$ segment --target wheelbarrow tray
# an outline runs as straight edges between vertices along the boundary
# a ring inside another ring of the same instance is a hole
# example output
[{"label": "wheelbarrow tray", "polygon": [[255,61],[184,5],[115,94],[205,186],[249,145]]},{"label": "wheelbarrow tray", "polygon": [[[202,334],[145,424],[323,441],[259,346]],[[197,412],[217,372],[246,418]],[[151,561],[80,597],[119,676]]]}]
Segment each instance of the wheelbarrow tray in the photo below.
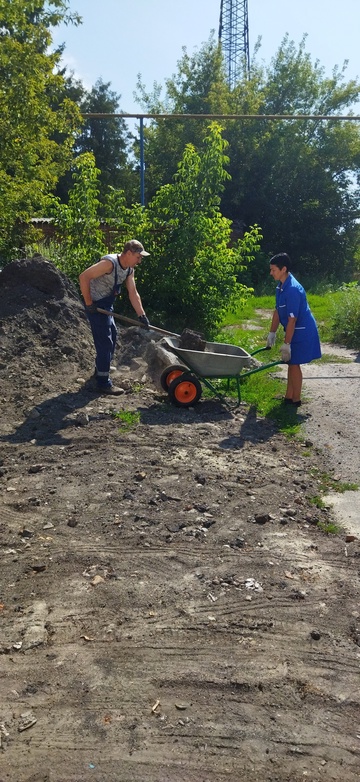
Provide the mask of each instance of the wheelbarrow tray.
[{"label": "wheelbarrow tray", "polygon": [[190,370],[197,374],[201,378],[223,378],[236,377],[241,373],[243,369],[251,367],[252,363],[251,355],[246,351],[240,347],[224,343],[205,342],[205,351],[199,351],[184,349],[179,347],[180,338],[166,337],[164,339],[170,350],[182,360]]}]

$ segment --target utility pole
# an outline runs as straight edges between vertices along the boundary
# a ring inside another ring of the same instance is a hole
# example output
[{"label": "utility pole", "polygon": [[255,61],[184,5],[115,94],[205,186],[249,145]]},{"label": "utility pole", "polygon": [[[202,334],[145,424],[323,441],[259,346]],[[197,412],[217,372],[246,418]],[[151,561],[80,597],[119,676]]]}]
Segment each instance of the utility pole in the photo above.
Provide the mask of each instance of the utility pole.
[{"label": "utility pole", "polygon": [[224,55],[227,78],[230,89],[234,88],[240,77],[244,72],[249,78],[250,70],[249,35],[248,8],[248,0],[221,0],[219,28],[219,40],[221,43]]}]

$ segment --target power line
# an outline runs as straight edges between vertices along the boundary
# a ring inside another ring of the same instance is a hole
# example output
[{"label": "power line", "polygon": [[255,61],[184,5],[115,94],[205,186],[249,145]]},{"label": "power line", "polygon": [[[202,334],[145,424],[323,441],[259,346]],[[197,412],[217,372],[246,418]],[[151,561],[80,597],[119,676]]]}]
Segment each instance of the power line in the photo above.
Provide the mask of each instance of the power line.
[{"label": "power line", "polygon": [[299,114],[194,114],[162,113],[150,113],[146,114],[140,113],[82,113],[83,118],[113,118],[128,119],[132,118],[137,119],[196,119],[221,120],[302,120],[341,121],[360,121],[360,115],[321,115]]},{"label": "power line", "polygon": [[140,202],[143,207],[145,204],[145,175],[144,152],[144,119],[185,119],[218,120],[270,120],[274,121],[281,120],[287,120],[294,121],[301,120],[330,121],[360,121],[360,116],[347,115],[343,116],[337,115],[301,115],[297,114],[273,115],[251,115],[247,114],[243,115],[215,114],[157,114],[151,113],[147,114],[137,113],[133,114],[115,113],[82,113],[82,117],[86,118],[99,119],[116,118],[123,119],[139,119],[140,123]]}]

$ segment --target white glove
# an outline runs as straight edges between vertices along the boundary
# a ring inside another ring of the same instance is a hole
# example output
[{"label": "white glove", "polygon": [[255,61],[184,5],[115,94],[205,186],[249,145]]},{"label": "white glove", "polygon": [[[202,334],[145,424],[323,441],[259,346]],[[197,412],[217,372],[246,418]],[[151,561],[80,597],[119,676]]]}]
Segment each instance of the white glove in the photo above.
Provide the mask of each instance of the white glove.
[{"label": "white glove", "polygon": [[267,337],[266,346],[267,348],[271,348],[274,346],[276,338],[276,332],[274,332],[270,331]]},{"label": "white glove", "polygon": [[284,342],[280,349],[281,359],[284,362],[289,362],[291,358],[291,348],[290,344]]}]

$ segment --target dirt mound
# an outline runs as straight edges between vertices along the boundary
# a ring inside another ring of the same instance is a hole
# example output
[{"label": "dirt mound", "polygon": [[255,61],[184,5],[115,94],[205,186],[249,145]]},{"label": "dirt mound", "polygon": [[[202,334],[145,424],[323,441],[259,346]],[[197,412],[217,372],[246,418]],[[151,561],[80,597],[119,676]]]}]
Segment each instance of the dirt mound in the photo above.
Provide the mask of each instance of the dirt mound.
[{"label": "dirt mound", "polygon": [[10,288],[14,287],[18,288],[25,287],[25,292],[30,288],[41,293],[46,294],[58,299],[63,298],[66,293],[74,298],[78,298],[75,288],[67,277],[58,270],[51,262],[40,255],[36,254],[31,258],[23,260],[18,260],[11,263],[4,268],[0,276],[0,287]]},{"label": "dirt mound", "polygon": [[69,372],[76,370],[78,374],[91,372],[93,365],[93,347],[91,334],[81,301],[74,285],[49,261],[38,255],[22,261],[15,261],[6,266],[0,274],[0,290],[1,304],[0,327],[1,344],[0,349],[0,370],[4,384],[13,385],[15,375],[23,390],[30,387],[37,380],[46,386],[47,390],[63,388],[66,383]]}]

